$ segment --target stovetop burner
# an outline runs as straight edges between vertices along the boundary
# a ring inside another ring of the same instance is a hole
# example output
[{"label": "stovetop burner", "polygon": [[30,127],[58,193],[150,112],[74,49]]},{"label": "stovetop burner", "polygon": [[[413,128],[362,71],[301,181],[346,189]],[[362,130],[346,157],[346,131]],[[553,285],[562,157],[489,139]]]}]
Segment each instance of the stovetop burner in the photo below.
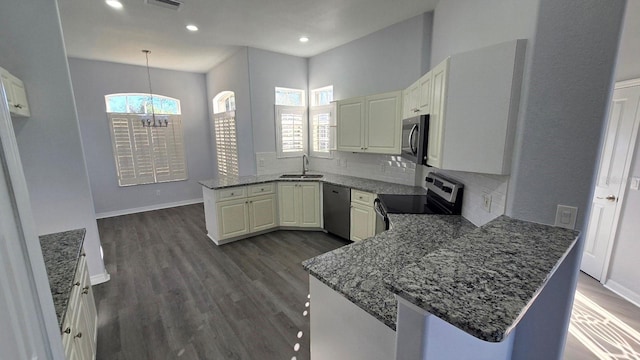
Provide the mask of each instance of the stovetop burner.
[{"label": "stovetop burner", "polygon": [[392,195],[385,194],[381,195],[378,195],[387,213],[396,214],[431,214],[438,213],[437,210],[431,209],[428,202],[427,195]]}]

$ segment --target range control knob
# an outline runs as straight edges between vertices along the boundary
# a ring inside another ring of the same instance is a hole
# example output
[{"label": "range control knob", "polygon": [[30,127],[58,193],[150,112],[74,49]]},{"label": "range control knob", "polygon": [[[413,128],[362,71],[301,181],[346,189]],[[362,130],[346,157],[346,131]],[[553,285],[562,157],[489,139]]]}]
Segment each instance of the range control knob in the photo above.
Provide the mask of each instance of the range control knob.
[{"label": "range control knob", "polygon": [[433,183],[434,179],[429,177],[426,177],[425,180],[427,183]]},{"label": "range control knob", "polygon": [[444,192],[448,193],[452,193],[452,188],[447,186],[443,186],[442,189]]}]

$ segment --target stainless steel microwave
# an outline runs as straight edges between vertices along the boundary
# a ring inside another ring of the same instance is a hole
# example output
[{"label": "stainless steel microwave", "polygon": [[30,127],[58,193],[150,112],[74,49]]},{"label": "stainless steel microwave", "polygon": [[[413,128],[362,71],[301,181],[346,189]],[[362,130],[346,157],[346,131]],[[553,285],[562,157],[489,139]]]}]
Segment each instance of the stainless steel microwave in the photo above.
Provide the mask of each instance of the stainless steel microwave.
[{"label": "stainless steel microwave", "polygon": [[402,141],[401,156],[409,161],[425,165],[427,161],[428,136],[429,126],[429,115],[422,115],[402,120]]}]

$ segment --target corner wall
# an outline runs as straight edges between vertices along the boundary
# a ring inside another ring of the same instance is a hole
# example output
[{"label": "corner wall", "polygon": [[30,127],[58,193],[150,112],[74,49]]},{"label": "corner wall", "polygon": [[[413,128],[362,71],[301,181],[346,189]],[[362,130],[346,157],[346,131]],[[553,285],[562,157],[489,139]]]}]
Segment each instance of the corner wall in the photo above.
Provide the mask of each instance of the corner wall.
[{"label": "corner wall", "polygon": [[28,118],[14,118],[13,123],[29,192],[34,219],[39,233],[44,234],[79,228],[87,228],[84,246],[87,255],[89,272],[92,277],[102,277],[105,281],[107,276],[100,250],[100,242],[81,138],[57,8],[55,1],[29,0],[3,5],[0,14],[0,65],[24,81],[32,116]]},{"label": "corner wall", "polygon": [[211,135],[205,96],[206,90],[204,74],[191,73],[150,68],[153,93],[179,99],[181,104],[185,144],[188,179],[183,181],[120,187],[117,178],[109,125],[106,115],[105,95],[116,93],[149,93],[146,67],[107,62],[70,58],[69,63],[76,101],[92,193],[97,216],[111,216],[143,210],[200,201],[202,197],[202,191],[198,181],[213,177],[214,160],[210,150]]},{"label": "corner wall", "polygon": [[[338,100],[404,89],[410,85],[430,69],[433,13],[428,12],[393,25],[313,57],[309,58],[309,90],[330,85],[334,86],[334,99]],[[404,161],[400,156],[395,156],[338,152],[333,152],[333,159],[311,158],[311,169],[340,174],[352,174],[378,180],[414,185],[416,176],[415,165]]]}]

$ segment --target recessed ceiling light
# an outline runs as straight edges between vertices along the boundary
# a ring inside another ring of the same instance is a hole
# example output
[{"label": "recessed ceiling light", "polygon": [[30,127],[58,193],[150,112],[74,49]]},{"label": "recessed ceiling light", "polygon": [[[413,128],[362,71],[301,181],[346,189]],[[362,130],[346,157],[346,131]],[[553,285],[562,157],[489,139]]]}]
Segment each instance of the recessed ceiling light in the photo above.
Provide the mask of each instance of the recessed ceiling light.
[{"label": "recessed ceiling light", "polygon": [[198,31],[198,27],[196,25],[190,24],[185,27],[188,29],[188,30],[193,32]]},{"label": "recessed ceiling light", "polygon": [[105,0],[106,4],[113,8],[117,9],[121,9],[123,8],[123,4],[118,0]]},{"label": "recessed ceiling light", "polygon": [[307,36],[303,36],[299,38],[299,41],[303,43],[305,43],[309,41],[309,38]]}]

